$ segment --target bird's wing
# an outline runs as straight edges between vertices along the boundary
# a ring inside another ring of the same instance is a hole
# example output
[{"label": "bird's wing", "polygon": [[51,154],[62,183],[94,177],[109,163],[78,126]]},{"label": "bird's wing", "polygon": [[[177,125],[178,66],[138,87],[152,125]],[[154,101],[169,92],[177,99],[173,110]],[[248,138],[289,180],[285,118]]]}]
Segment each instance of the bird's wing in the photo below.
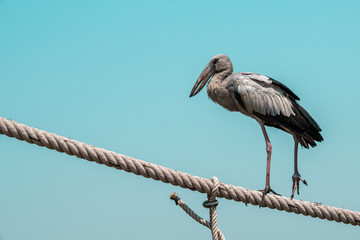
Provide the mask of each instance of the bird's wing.
[{"label": "bird's wing", "polygon": [[280,82],[270,77],[265,76],[260,74],[248,72],[243,72],[242,75],[247,76],[252,80],[255,81],[261,82],[266,84],[270,84],[279,88],[284,92],[296,100],[300,100],[300,98],[292,91],[286,86]]},{"label": "bird's wing", "polygon": [[245,74],[241,73],[234,76],[233,82],[233,86],[235,91],[235,96],[237,100],[240,104],[244,108],[250,113],[256,113],[264,115],[269,115],[273,116],[280,115],[287,117],[295,114],[293,110],[293,104],[291,100],[287,97],[287,93],[275,84],[273,83],[271,79],[263,75],[246,73]]}]

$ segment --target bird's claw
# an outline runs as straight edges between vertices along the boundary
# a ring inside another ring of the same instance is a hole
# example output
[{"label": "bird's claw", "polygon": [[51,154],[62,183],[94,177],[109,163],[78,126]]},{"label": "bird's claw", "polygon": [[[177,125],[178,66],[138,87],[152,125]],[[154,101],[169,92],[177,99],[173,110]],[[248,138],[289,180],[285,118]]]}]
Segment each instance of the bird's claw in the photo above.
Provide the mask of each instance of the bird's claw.
[{"label": "bird's claw", "polygon": [[260,206],[265,206],[265,195],[269,193],[273,193],[274,195],[281,196],[281,195],[277,193],[269,187],[264,187],[266,188],[262,190],[258,190],[263,193],[262,196],[262,200]]},{"label": "bird's claw", "polygon": [[305,184],[304,185],[308,186],[307,181],[301,178],[301,175],[298,173],[294,173],[294,175],[292,177],[293,183],[292,190],[291,199],[293,199],[295,191],[296,189],[298,196],[299,194],[299,186],[300,186],[299,182],[301,181]]}]

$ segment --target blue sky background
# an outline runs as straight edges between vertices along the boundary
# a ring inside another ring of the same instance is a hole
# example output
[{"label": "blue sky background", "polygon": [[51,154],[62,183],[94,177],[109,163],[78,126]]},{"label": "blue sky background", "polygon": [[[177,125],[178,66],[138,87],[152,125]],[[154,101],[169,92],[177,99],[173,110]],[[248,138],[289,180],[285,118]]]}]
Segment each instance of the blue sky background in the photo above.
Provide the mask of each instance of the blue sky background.
[{"label": "blue sky background", "polygon": [[[233,62],[235,71],[249,71],[269,75],[285,84],[300,96],[302,105],[309,111],[322,127],[325,141],[313,149],[299,151],[300,174],[310,183],[308,187],[301,185],[301,195],[295,198],[360,211],[358,184],[360,180],[359,137],[359,102],[360,30],[360,1],[113,1],[12,1],[0,0],[0,116],[120,153],[207,178],[217,175],[220,181],[253,189],[263,189],[265,181],[266,154],[264,140],[259,126],[254,120],[237,113],[230,113],[210,101],[204,91],[192,99],[188,98],[189,92],[203,68],[212,56],[221,53],[227,54]],[[206,199],[204,195],[82,160],[0,135],[0,240],[35,239],[170,239],[210,239],[210,231],[192,220],[169,200],[169,195],[175,191],[201,216],[208,217],[208,212],[200,204]],[[220,199],[218,210],[220,227],[228,239],[246,238],[259,239],[269,238],[286,239],[353,239],[359,236],[359,227],[321,220]],[[273,156],[271,182],[273,189],[286,196],[290,196],[293,170],[293,141],[291,136],[276,129],[267,129],[273,145]]]}]

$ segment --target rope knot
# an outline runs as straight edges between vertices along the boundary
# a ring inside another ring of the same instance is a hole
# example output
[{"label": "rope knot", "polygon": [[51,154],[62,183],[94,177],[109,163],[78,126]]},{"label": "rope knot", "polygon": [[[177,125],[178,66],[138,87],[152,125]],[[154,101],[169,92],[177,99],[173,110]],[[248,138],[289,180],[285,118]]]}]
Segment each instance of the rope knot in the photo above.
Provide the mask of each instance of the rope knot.
[{"label": "rope knot", "polygon": [[218,178],[214,176],[214,177],[211,178],[211,180],[213,184],[211,189],[211,193],[209,194],[208,195],[208,200],[204,201],[202,205],[203,207],[208,208],[216,207],[218,205],[218,201],[216,199],[217,193],[218,195],[219,182]]}]

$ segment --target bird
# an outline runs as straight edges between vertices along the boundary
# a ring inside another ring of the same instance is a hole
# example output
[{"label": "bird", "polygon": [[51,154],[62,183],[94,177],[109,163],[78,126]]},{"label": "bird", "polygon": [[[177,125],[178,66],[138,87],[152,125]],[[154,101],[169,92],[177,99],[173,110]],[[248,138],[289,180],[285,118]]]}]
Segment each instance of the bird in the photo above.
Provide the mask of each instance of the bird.
[{"label": "bird", "polygon": [[292,186],[291,199],[293,199],[296,190],[299,195],[300,181],[307,186],[307,181],[301,177],[298,168],[298,144],[305,148],[318,146],[316,142],[324,141],[320,132],[322,131],[318,124],[311,116],[298,102],[300,99],[295,93],[282,83],[268,76],[250,72],[243,72],[233,73],[233,66],[229,57],[224,54],[220,54],[211,58],[211,59],[199,76],[192,89],[190,95],[192,97],[199,93],[204,86],[208,83],[207,88],[207,94],[212,101],[232,112],[239,112],[256,120],[260,125],[266,144],[267,159],[265,188],[261,190],[263,202],[266,194],[271,193],[278,195],[270,186],[270,170],[272,147],[265,126],[272,127],[282,130],[292,135],[294,142],[294,172],[292,178]]}]

